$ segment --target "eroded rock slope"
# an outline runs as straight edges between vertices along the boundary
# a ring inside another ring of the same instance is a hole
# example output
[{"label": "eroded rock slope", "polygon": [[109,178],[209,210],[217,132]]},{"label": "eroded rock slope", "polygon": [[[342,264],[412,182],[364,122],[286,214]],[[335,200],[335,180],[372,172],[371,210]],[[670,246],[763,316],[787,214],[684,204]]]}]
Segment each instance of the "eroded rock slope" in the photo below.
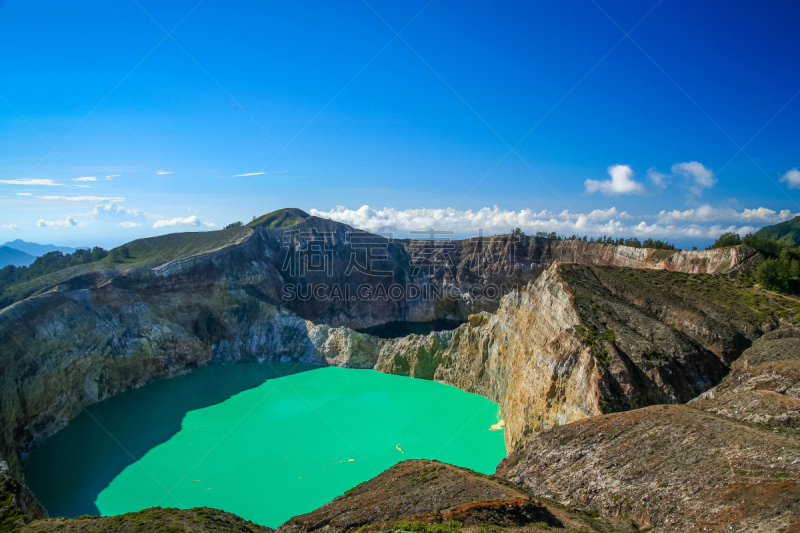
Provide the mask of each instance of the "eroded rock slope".
[{"label": "eroded rock slope", "polygon": [[450,524],[450,530],[488,525],[496,529],[515,530],[530,526],[533,531],[549,530],[570,531],[636,531],[630,524],[620,520],[602,520],[597,523],[575,512],[534,497],[528,492],[509,483],[462,468],[436,461],[410,460],[401,462],[373,478],[355,487],[316,510],[290,519],[278,529],[279,533],[365,531],[384,531],[414,527],[415,532],[430,524]]},{"label": "eroded rock slope", "polygon": [[[784,350],[792,344],[776,341],[798,338],[798,328],[786,328],[775,331],[756,341],[734,365],[735,370],[715,390],[727,391],[683,405],[663,405],[595,417],[530,435],[521,446],[498,466],[497,474],[537,494],[550,495],[565,504],[598,510],[607,515],[628,517],[660,531],[800,531],[800,435],[790,422],[796,414],[795,398],[769,389],[753,389],[737,370],[749,366],[749,361],[798,361],[800,350]],[[758,383],[777,383],[757,378],[771,376],[772,369],[763,367],[747,377]]]}]

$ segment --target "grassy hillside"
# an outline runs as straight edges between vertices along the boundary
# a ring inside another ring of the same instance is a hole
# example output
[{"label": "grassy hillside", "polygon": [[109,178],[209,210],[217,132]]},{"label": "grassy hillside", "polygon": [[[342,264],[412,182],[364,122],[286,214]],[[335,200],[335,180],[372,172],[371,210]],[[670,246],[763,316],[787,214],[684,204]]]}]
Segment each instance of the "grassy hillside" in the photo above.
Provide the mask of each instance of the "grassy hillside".
[{"label": "grassy hillside", "polygon": [[255,219],[247,225],[254,228],[276,228],[289,227],[294,225],[310,216],[309,214],[297,208],[284,208],[269,213]]},{"label": "grassy hillside", "polygon": [[73,277],[95,272],[128,270],[133,267],[153,268],[168,262],[218,250],[228,245],[238,243],[253,231],[246,225],[225,230],[215,231],[174,233],[155,237],[138,239],[111,250],[107,257],[101,260],[66,268],[4,287],[0,287],[0,308],[30,296]]},{"label": "grassy hillside", "polygon": [[[156,237],[139,239],[132,241],[123,246],[113,250],[106,260],[106,264],[145,265],[151,267],[157,266],[167,262],[217,250],[231,244],[238,242],[249,234],[251,230],[246,225],[217,231],[173,233]],[[116,255],[114,250],[120,250]]]},{"label": "grassy hillside", "polygon": [[766,226],[754,234],[757,237],[782,241],[794,245],[800,245],[800,216],[794,217],[794,219],[770,226]]}]

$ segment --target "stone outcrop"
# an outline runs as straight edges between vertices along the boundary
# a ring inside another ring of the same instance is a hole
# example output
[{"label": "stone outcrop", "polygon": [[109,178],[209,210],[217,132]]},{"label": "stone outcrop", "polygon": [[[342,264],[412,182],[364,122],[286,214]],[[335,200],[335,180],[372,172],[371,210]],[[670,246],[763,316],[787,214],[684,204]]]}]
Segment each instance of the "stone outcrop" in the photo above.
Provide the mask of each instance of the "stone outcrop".
[{"label": "stone outcrop", "polygon": [[[0,306],[53,290],[91,290],[117,278],[129,285],[152,281],[152,277],[223,277],[247,290],[249,295],[288,309],[313,322],[361,328],[394,320],[428,321],[437,318],[465,318],[472,313],[496,310],[501,297],[512,288],[525,285],[556,262],[667,270],[691,273],[721,274],[731,272],[758,254],[744,246],[704,251],[666,251],[579,241],[505,235],[450,241],[388,240],[330,220],[307,216],[298,209],[266,214],[263,223],[213,232],[171,234],[127,243],[131,257],[117,264],[106,260],[65,269],[10,288],[0,296]],[[359,285],[367,286],[370,294],[379,296],[371,299],[337,297],[305,298],[305,289],[322,285],[350,285],[354,296]],[[392,284],[404,287],[410,284],[430,289],[436,298],[379,297]],[[492,290],[475,294],[470,287],[492,285]],[[269,223],[283,220],[291,214],[289,228]]]},{"label": "stone outcrop", "polygon": [[532,530],[583,531],[636,531],[628,521],[612,519],[593,521],[578,513],[536,498],[525,490],[498,479],[437,461],[409,460],[401,462],[373,478],[355,487],[316,510],[290,519],[277,530],[282,533],[304,532],[383,531],[396,529],[418,531],[430,524],[452,524],[446,531],[454,531],[486,524],[508,531],[514,531],[530,525]]},{"label": "stone outcrop", "polygon": [[799,402],[793,394],[792,364],[799,360],[800,329],[789,326],[768,333],[753,343],[733,365],[733,370],[718,386],[685,405],[664,405],[590,418],[529,436],[522,445],[498,466],[497,475],[518,483],[534,493],[552,496],[564,504],[599,510],[607,515],[621,515],[661,531],[726,531],[752,528],[773,531],[800,531],[800,453],[798,428]]},{"label": "stone outcrop", "polygon": [[654,527],[659,531],[729,531],[732,526],[737,530],[796,531],[799,526],[800,474],[800,450],[795,436],[751,426],[683,405],[663,405],[591,418],[531,435],[522,446],[498,465],[497,474],[535,493],[552,497],[564,504],[596,510],[607,516],[624,516],[635,520],[642,526]]},{"label": "stone outcrop", "polygon": [[800,399],[768,390],[752,390],[744,392],[724,394],[713,398],[693,401],[692,406],[705,411],[719,414],[726,417],[771,427],[779,427],[800,428]]},{"label": "stone outcrop", "polygon": [[198,507],[190,509],[182,509],[154,507],[135,512],[108,517],[85,515],[74,518],[55,518],[36,520],[22,526],[17,530],[21,533],[46,533],[67,531],[71,533],[94,533],[112,531],[122,533],[158,533],[188,531],[195,533],[272,533],[274,530],[243,519],[233,514],[207,507]]},{"label": "stone outcrop", "polygon": [[731,372],[719,385],[701,395],[697,401],[711,399],[731,394],[760,391],[770,391],[796,399],[800,399],[800,327],[785,327],[765,334],[749,348],[743,352],[742,356],[731,365]]},{"label": "stone outcrop", "polygon": [[768,333],[761,337],[734,362],[728,375],[721,383],[691,402],[692,406],[709,412],[713,412],[730,418],[773,427],[783,427],[800,428],[800,328],[785,327]]}]

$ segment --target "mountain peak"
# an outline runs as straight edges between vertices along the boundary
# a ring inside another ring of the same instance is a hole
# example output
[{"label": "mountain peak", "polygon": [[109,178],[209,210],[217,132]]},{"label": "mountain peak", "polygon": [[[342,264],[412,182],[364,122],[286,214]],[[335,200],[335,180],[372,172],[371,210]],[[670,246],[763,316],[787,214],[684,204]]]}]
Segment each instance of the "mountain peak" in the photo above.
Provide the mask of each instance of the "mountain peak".
[{"label": "mountain peak", "polygon": [[248,225],[254,228],[274,228],[289,227],[294,225],[301,221],[311,217],[308,213],[298,208],[282,208],[259,217],[250,222]]}]

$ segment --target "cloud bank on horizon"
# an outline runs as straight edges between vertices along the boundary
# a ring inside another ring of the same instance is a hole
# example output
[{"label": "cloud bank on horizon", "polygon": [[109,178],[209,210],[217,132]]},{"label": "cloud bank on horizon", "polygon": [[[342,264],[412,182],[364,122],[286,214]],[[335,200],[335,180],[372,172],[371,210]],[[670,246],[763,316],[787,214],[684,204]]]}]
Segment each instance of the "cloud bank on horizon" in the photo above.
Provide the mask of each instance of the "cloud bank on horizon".
[{"label": "cloud bank on horizon", "polygon": [[[329,210],[310,209],[311,214],[341,222],[357,228],[379,233],[389,233],[399,238],[411,236],[410,231],[423,231],[432,228],[461,238],[474,236],[506,233],[516,227],[530,234],[541,232],[574,235],[653,238],[684,242],[715,239],[723,233],[734,232],[743,236],[767,225],[786,221],[799,214],[789,209],[713,207],[709,202],[696,206],[699,198],[719,182],[713,170],[696,160],[672,164],[666,174],[651,166],[647,171],[645,180],[638,179],[631,165],[615,164],[607,168],[608,179],[588,179],[583,182],[588,196],[598,192],[603,196],[655,196],[672,186],[684,194],[687,200],[682,209],[663,209],[653,214],[634,214],[614,206],[581,212],[522,209],[517,211],[486,207],[475,210],[459,210],[455,208],[430,209],[426,208],[401,210],[388,207],[375,209],[366,204],[356,210],[341,206]],[[135,231],[137,237],[150,236],[186,229],[197,231],[216,227],[215,223],[197,214],[182,216],[159,214],[120,205],[125,197],[93,196],[38,195],[30,192],[16,192],[15,195],[37,200],[70,204],[81,203],[95,204],[89,213],[69,211],[58,218],[52,214],[35,222],[35,228],[74,232],[82,228],[99,228],[113,226]],[[0,181],[10,185],[65,186],[51,179],[17,179]],[[785,172],[779,179],[789,189],[800,189],[800,171],[795,168]],[[22,223],[11,221],[1,229],[18,231]],[[75,182],[92,182],[98,178],[91,176],[82,176],[71,180]],[[233,177],[247,177],[267,174],[263,171],[238,174]],[[158,171],[158,174],[172,174],[172,171]],[[80,183],[73,187],[89,187]]]},{"label": "cloud bank on horizon", "polygon": [[[789,220],[800,214],[787,209],[779,211],[763,207],[739,210],[729,207],[713,207],[709,203],[698,207],[681,210],[664,210],[652,215],[635,215],[614,207],[581,213],[564,210],[558,213],[547,210],[503,210],[497,206],[473,210],[460,210],[452,208],[434,209],[425,208],[401,210],[392,208],[375,209],[366,204],[354,210],[341,206],[329,210],[310,209],[309,214],[322,218],[328,218],[372,233],[391,234],[398,239],[414,236],[410,232],[426,231],[432,228],[443,236],[450,235],[459,238],[507,233],[517,227],[529,234],[555,232],[561,235],[632,237],[674,240],[691,239],[714,239],[726,232],[734,232],[743,236],[764,226]],[[130,209],[114,202],[96,205],[92,211],[66,216],[62,219],[38,219],[36,227],[64,230],[107,224],[111,224],[128,229],[144,228],[149,236],[185,229],[208,229],[216,227],[215,223],[196,215],[168,217],[149,213],[139,209]],[[1,228],[7,230],[18,230],[18,224],[8,224]]]},{"label": "cloud bank on horizon", "polygon": [[433,228],[438,231],[450,231],[459,236],[477,236],[481,230],[484,235],[507,233],[517,227],[530,234],[542,231],[567,235],[612,236],[633,236],[643,238],[675,239],[690,238],[715,238],[726,232],[734,232],[743,236],[765,225],[782,222],[799,215],[788,210],[777,211],[763,207],[738,211],[730,207],[716,208],[706,205],[693,209],[668,211],[664,210],[656,215],[635,217],[614,207],[605,210],[599,209],[586,213],[572,213],[566,210],[557,214],[546,210],[538,212],[526,209],[518,211],[503,210],[496,206],[479,210],[435,209],[420,209],[398,210],[391,208],[375,209],[365,205],[355,210],[340,206],[329,211],[311,209],[309,214],[334,220],[375,233],[390,233],[399,238],[407,237],[409,231],[418,231]]}]

